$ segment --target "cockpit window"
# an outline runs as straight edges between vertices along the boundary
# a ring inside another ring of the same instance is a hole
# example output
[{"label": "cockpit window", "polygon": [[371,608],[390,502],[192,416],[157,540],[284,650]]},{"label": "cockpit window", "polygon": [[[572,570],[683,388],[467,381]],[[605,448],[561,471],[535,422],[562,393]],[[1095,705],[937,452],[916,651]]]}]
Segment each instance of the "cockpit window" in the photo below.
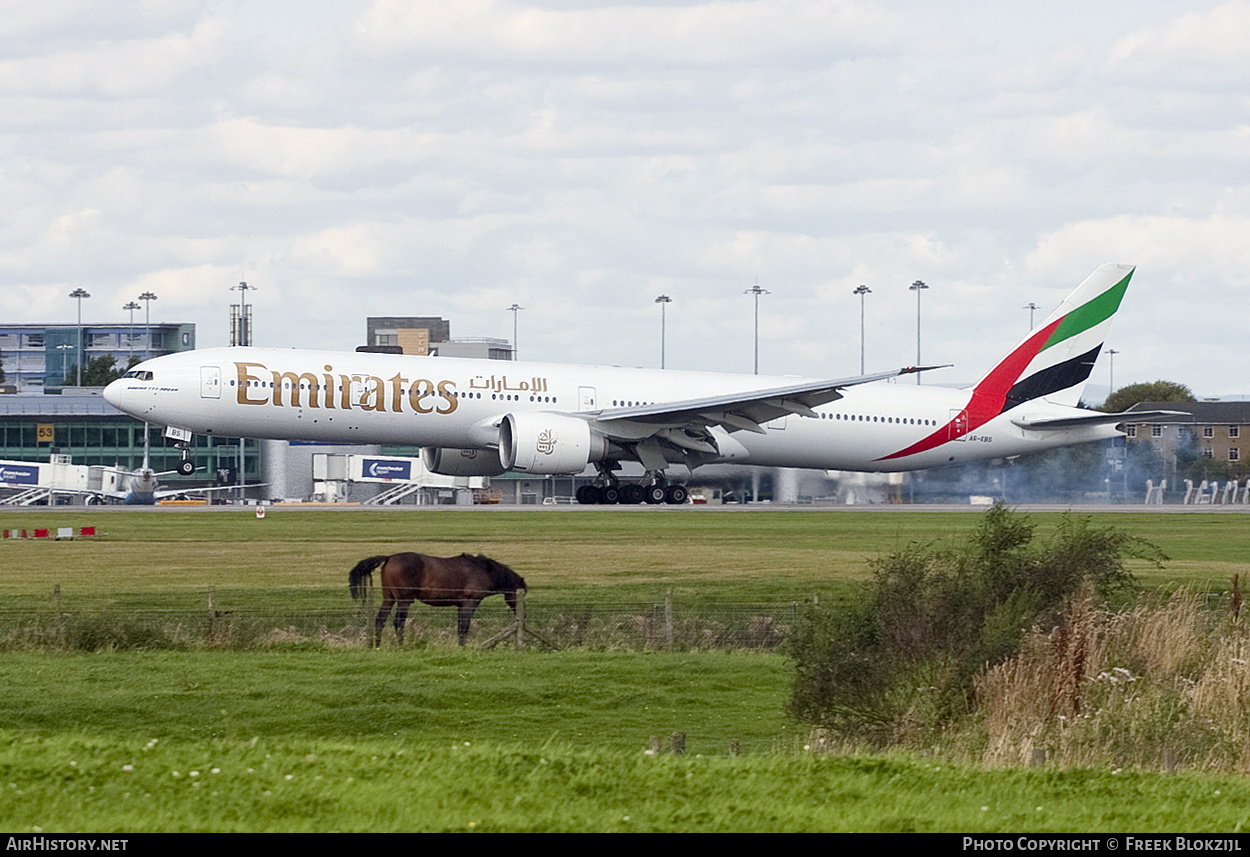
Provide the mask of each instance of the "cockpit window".
[{"label": "cockpit window", "polygon": [[122,375],[123,378],[147,381],[153,380],[153,374],[151,371],[139,370],[131,370]]}]

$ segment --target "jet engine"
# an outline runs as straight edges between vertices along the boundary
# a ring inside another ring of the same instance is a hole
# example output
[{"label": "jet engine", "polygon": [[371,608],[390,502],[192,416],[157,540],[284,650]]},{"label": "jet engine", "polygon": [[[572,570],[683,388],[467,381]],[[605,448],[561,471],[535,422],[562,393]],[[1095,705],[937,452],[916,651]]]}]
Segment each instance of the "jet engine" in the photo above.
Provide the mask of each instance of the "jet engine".
[{"label": "jet engine", "polygon": [[489,450],[431,447],[425,447],[420,451],[425,468],[434,473],[451,476],[500,476],[506,471],[500,464],[498,456]]},{"label": "jet engine", "polygon": [[608,439],[592,431],[587,422],[577,418],[545,413],[531,414],[507,414],[500,427],[499,462],[505,469],[537,474],[568,474],[581,472],[590,462],[602,460],[608,454],[609,444]]}]

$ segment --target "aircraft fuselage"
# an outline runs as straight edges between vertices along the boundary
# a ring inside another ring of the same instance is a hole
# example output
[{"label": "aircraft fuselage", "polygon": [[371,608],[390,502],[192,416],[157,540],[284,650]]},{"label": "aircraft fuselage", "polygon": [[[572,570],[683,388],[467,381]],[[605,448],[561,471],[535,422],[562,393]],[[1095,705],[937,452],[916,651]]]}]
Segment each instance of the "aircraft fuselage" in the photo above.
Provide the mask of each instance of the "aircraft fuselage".
[{"label": "aircraft fuselage", "polygon": [[[138,418],[204,434],[346,443],[385,443],[493,451],[500,445],[500,426],[507,415],[587,416],[647,405],[688,401],[817,382],[801,378],[360,353],[233,347],[181,353],[143,362],[137,377],[118,380],[105,393],[110,402]],[[1007,413],[978,413],[973,390],[879,382],[846,387],[836,400],[762,423],[762,432],[716,429],[717,452],[702,462],[860,471],[906,471],[977,459],[998,458],[1120,435],[1112,425],[1090,425],[1058,431],[1031,431],[1014,424]],[[1020,406],[1030,418],[1059,417],[1084,411],[1035,399]],[[620,424],[628,442],[628,420]]]}]

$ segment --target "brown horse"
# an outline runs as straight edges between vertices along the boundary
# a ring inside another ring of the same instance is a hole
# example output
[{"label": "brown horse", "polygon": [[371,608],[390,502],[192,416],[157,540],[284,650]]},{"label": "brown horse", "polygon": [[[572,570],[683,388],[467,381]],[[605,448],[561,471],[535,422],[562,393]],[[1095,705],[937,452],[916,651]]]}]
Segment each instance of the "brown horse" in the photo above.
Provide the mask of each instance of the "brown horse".
[{"label": "brown horse", "polygon": [[403,628],[412,600],[418,599],[431,606],[454,606],[458,608],[458,635],[460,645],[464,645],[470,626],[471,619],[482,600],[491,594],[502,593],[509,607],[516,613],[516,592],[527,588],[523,578],[506,566],[485,556],[464,554],[455,557],[443,558],[406,552],[387,556],[374,556],[360,561],[349,573],[349,586],[353,599],[362,600],[366,597],[366,581],[380,565],[383,599],[375,624],[375,646],[379,646],[387,615],[397,604],[394,625],[398,642],[403,642]]}]

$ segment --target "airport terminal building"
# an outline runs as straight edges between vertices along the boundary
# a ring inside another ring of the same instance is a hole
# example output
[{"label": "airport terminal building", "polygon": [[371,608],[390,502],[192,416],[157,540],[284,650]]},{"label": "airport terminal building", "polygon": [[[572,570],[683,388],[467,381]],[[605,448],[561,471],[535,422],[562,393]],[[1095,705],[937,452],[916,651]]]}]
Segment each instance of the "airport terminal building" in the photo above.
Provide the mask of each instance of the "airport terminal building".
[{"label": "airport terminal building", "polygon": [[1,383],[12,392],[42,392],[46,389],[62,387],[74,368],[111,354],[117,367],[125,367],[131,357],[146,358],[195,349],[195,324],[85,324],[80,327],[75,324],[0,324],[0,372],[4,373]]}]

